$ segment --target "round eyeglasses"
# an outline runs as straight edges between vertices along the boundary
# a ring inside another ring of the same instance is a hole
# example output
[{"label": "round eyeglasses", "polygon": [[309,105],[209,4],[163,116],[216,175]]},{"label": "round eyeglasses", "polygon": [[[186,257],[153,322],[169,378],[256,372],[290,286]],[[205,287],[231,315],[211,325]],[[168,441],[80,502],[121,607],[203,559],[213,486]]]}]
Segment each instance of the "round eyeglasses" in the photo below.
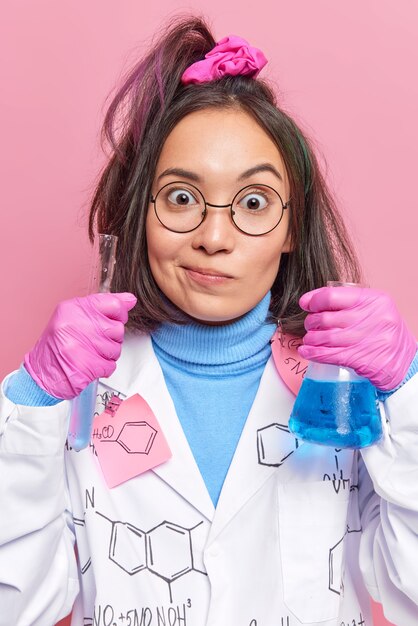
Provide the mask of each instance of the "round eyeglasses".
[{"label": "round eyeglasses", "polygon": [[173,181],[160,188],[156,195],[151,197],[150,202],[153,203],[156,216],[162,225],[169,230],[178,233],[188,233],[198,228],[206,218],[208,207],[223,208],[229,207],[232,221],[238,230],[248,235],[257,236],[267,234],[277,227],[282,219],[284,211],[289,205],[290,200],[284,203],[278,192],[270,186],[263,184],[248,185],[240,190],[229,204],[219,205],[208,203],[198,188],[191,184],[183,181]]}]

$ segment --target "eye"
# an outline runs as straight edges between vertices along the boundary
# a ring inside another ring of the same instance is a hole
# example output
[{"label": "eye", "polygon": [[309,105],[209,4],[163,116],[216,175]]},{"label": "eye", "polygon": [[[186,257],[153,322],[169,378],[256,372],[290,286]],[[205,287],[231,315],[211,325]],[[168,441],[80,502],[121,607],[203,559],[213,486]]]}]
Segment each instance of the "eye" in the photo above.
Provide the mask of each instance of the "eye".
[{"label": "eye", "polygon": [[266,208],[268,204],[268,199],[267,195],[262,192],[258,190],[244,194],[246,195],[238,202],[239,206],[250,211],[258,211]]},{"label": "eye", "polygon": [[198,201],[194,195],[190,191],[186,189],[176,188],[177,189],[172,189],[168,192],[167,197],[168,201],[172,204],[176,206],[189,206],[194,204],[198,204]]}]

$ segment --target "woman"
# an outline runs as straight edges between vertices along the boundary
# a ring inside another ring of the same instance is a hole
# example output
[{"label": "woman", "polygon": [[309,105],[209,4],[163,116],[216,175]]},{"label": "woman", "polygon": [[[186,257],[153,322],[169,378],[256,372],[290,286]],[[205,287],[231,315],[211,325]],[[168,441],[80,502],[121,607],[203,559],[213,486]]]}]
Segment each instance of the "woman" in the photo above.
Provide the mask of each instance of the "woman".
[{"label": "woman", "polygon": [[[328,279],[358,281],[359,271],[346,232],[329,195],[308,142],[292,120],[277,105],[269,87],[257,77],[266,61],[262,53],[234,35],[216,44],[204,21],[193,19],[175,22],[132,72],[110,106],[104,128],[114,150],[97,186],[91,210],[90,233],[107,232],[120,237],[113,294],[98,294],[61,303],[35,347],[25,357],[23,367],[4,382],[1,443],[2,509],[0,563],[1,624],[52,624],[73,609],[73,625],[166,624],[273,626],[371,624],[368,593],[383,603],[388,617],[402,626],[416,624],[418,595],[414,585],[418,564],[416,487],[407,477],[415,468],[417,442],[413,398],[417,396],[416,344],[389,297],[373,290],[356,288],[333,290],[323,287]],[[301,356],[352,367],[376,385],[389,420],[381,443],[359,453],[296,441],[286,426],[295,398],[270,356],[278,319],[284,332],[304,338]],[[102,378],[91,445],[80,453],[64,447],[68,429],[68,402],[96,378]],[[25,567],[26,554],[31,554],[31,569]]]}]

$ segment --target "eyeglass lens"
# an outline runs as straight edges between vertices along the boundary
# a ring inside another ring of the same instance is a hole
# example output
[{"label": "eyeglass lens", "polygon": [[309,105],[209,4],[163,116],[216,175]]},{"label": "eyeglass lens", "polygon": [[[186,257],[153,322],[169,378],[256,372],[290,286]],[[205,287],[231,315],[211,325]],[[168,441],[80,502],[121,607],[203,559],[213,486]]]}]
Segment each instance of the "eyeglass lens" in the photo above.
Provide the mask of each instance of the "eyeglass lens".
[{"label": "eyeglass lens", "polygon": [[[277,226],[282,217],[284,206],[280,195],[272,188],[266,185],[258,184],[245,187],[238,192],[232,202],[231,213],[232,219],[238,229],[248,234],[256,235],[265,234]],[[199,226],[205,217],[207,208],[203,195],[195,186],[179,181],[170,183],[160,189],[155,198],[155,210],[158,218],[165,227],[176,232],[190,232]],[[208,205],[210,210],[211,204]]]}]

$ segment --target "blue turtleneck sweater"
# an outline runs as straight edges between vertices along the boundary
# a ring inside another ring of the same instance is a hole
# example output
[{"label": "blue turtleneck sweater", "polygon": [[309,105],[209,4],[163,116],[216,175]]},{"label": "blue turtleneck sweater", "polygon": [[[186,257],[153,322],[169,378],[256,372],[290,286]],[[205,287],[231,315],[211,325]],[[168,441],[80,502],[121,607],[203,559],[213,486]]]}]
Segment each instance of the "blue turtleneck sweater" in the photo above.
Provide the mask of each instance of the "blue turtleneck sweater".
[{"label": "blue turtleneck sweater", "polygon": [[277,325],[266,322],[270,300],[270,292],[256,307],[236,322],[220,326],[209,326],[195,322],[182,326],[171,324],[162,324],[152,335],[153,346],[163,372],[165,380],[187,439],[213,502],[216,505],[226,475],[247,417],[257,391],[262,373],[271,353],[270,340]]}]

